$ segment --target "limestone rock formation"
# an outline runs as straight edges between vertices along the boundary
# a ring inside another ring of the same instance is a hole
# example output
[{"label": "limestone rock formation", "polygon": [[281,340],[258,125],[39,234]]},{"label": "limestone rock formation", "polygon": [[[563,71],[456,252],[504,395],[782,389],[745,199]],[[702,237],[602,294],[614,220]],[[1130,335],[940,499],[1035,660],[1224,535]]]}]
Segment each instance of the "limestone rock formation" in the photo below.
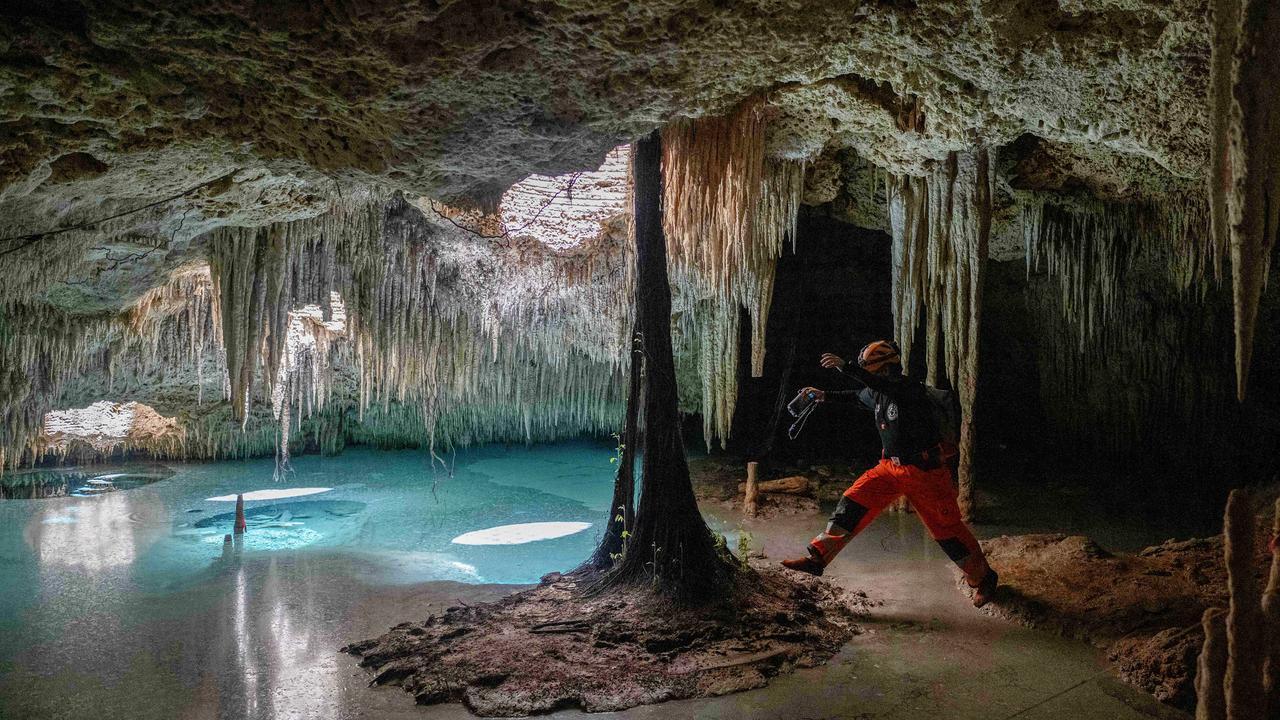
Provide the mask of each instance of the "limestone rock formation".
[{"label": "limestone rock formation", "polygon": [[210,191],[175,202],[169,216],[191,210],[187,231],[216,223],[255,224],[319,213],[324,195],[348,183],[387,183],[408,191],[491,204],[505,188],[530,172],[561,172],[596,165],[607,150],[668,119],[723,112],[748,95],[764,91],[784,113],[768,146],[771,156],[811,160],[827,145],[853,147],[882,167],[911,175],[976,142],[999,145],[1028,132],[1103,155],[1143,156],[1177,177],[1202,177],[1208,148],[1204,108],[1209,40],[1199,5],[1188,0],[973,6],[966,3],[755,2],[720,5],[692,0],[634,3],[565,2],[549,6],[486,0],[412,6],[380,1],[349,7],[137,2],[21,4],[7,11],[0,41],[6,49],[0,117],[7,125],[0,205],[16,228],[31,231],[178,194],[212,180]]},{"label": "limestone rock formation", "polygon": [[[593,171],[610,151],[660,124],[689,151],[668,158],[677,363],[684,409],[702,413],[707,444],[727,437],[736,399],[740,329],[750,324],[752,372],[762,368],[774,265],[803,202],[870,228],[890,229],[890,177],[921,183],[982,148],[981,213],[958,219],[951,204],[936,207],[939,221],[967,228],[979,218],[981,242],[920,247],[934,267],[914,300],[932,333],[972,424],[983,265],[987,255],[1003,258],[1048,254],[1064,282],[1064,312],[1092,331],[1110,319],[1107,298],[1126,280],[1122,258],[1149,235],[1191,253],[1177,271],[1188,286],[1216,274],[1222,252],[1198,241],[1209,214],[1186,198],[1210,170],[1210,133],[1221,150],[1224,81],[1242,93],[1258,72],[1222,64],[1228,41],[1260,42],[1245,14],[1211,25],[1200,2],[1074,0],[1060,3],[860,2],[565,2],[541,5],[495,0],[407,5],[376,0],[358,5],[71,2],[8,6],[0,26],[0,313],[0,394],[9,409],[0,438],[9,465],[28,452],[45,409],[107,398],[104,389],[124,383],[161,409],[175,397],[228,398],[245,437],[236,446],[258,450],[279,428],[251,429],[255,392],[287,423],[330,413],[322,445],[354,431],[337,408],[350,407],[364,426],[380,413],[403,413],[413,427],[455,412],[454,438],[534,436],[532,428],[601,429],[601,415],[574,411],[555,420],[534,411],[476,434],[469,426],[488,411],[446,399],[472,397],[474,377],[426,393],[440,369],[474,361],[483,346],[500,366],[491,391],[539,396],[578,373],[560,361],[576,352],[608,383],[622,372],[620,350],[599,345],[622,334],[627,277],[616,270],[626,220],[607,211],[625,190],[605,174],[589,189],[555,173]],[[290,313],[310,304],[325,312],[331,291],[345,284],[350,318],[347,349],[334,351],[334,372],[280,373]],[[399,192],[422,212],[434,241],[383,245],[393,269],[372,263],[370,229],[390,226],[352,219]],[[181,278],[204,296],[151,314],[139,311]],[[410,291],[413,272],[439,288],[439,316],[405,309],[428,301]],[[222,410],[207,417],[201,457],[225,452]],[[603,203],[584,225],[557,205],[579,192],[582,201]],[[159,367],[173,359],[182,370],[156,390]],[[601,223],[614,244],[574,236]],[[353,404],[326,406],[320,397],[348,392]],[[440,350],[419,366],[407,347]],[[524,196],[502,200],[504,190],[523,179]],[[1082,207],[1073,221],[1043,207]],[[374,291],[374,278],[402,278]]]}]

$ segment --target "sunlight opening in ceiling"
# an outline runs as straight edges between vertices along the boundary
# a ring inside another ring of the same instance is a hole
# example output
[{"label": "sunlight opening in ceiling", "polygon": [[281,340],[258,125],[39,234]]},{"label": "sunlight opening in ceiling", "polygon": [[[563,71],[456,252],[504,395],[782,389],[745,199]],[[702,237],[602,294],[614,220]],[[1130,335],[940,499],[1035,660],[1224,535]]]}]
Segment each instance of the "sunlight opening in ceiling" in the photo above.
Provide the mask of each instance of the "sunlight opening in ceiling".
[{"label": "sunlight opening in ceiling", "polygon": [[126,441],[135,442],[158,439],[180,432],[177,418],[162,416],[150,406],[136,402],[118,402],[103,400],[84,408],[53,411],[46,414],[44,421],[44,439],[52,447],[64,446],[73,441],[83,441],[101,452],[107,452]]},{"label": "sunlight opening in ceiling", "polygon": [[608,220],[625,212],[629,171],[629,145],[622,145],[611,150],[598,170],[570,173],[555,176],[533,175],[511,187],[502,197],[498,210],[503,226],[512,238],[530,237],[552,248],[559,249],[570,248],[599,235]]}]

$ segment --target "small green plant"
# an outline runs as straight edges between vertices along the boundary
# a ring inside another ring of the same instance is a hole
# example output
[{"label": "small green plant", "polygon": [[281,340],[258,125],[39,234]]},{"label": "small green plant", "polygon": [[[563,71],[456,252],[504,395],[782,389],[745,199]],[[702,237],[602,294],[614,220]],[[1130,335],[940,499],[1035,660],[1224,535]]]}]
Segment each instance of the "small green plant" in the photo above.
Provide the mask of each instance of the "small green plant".
[{"label": "small green plant", "polygon": [[742,568],[747,568],[751,547],[752,537],[750,533],[739,527],[736,545],[736,553],[729,551],[727,535],[717,532],[712,532],[716,551],[727,561],[731,562]]},{"label": "small green plant", "polygon": [[614,464],[618,463],[626,446],[621,441],[620,433],[611,433],[611,435],[615,440],[616,447],[613,454],[610,458],[610,463]]},{"label": "small green plant", "polygon": [[724,554],[729,552],[727,537],[722,533],[713,531],[713,535],[715,548],[719,553]]},{"label": "small green plant", "polygon": [[663,549],[655,543],[652,545],[653,555],[653,561],[646,564],[650,570],[651,586],[656,588],[661,583],[661,559]]},{"label": "small green plant", "polygon": [[610,559],[615,565],[621,562],[625,556],[631,535],[630,531],[626,528],[624,510],[624,506],[618,506],[617,513],[613,518],[613,522],[617,527],[621,527],[621,532],[618,534],[622,541],[622,548],[620,552],[614,553],[610,553]]},{"label": "small green plant", "polygon": [[752,539],[753,539],[750,533],[744,530],[740,530],[737,543],[737,553],[738,561],[744,566],[746,565],[750,556]]}]

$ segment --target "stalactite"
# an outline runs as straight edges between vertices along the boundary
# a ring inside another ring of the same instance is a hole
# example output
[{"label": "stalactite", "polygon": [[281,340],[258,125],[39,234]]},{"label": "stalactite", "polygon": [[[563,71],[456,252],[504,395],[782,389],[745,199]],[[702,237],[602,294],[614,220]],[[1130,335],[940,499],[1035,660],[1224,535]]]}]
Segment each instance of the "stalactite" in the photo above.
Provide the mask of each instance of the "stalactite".
[{"label": "stalactite", "polygon": [[1229,403],[1230,329],[1222,325],[1221,294],[1213,287],[1211,258],[1199,252],[1208,224],[1207,204],[1197,193],[1179,192],[1157,201],[1106,203],[1090,200],[1053,201],[1040,194],[1019,196],[1028,266],[1027,307],[1037,309],[1036,336],[1042,403],[1055,436],[1069,446],[1094,447],[1100,452],[1122,457],[1135,447],[1159,445],[1164,453],[1179,458],[1210,437],[1228,437],[1231,428]]},{"label": "stalactite", "polygon": [[1236,345],[1237,398],[1243,401],[1246,394],[1259,300],[1265,287],[1271,252],[1280,233],[1280,118],[1274,110],[1280,98],[1275,78],[1280,75],[1280,5],[1270,0],[1213,0],[1210,5],[1211,55],[1211,168],[1209,192],[1213,230],[1208,239],[1216,256],[1226,244],[1232,263]]},{"label": "stalactite", "polygon": [[962,413],[960,444],[960,488],[962,509],[969,515],[972,504],[973,411],[976,397],[981,300],[991,223],[992,161],[986,149],[980,148],[969,154],[952,153],[939,169],[924,178],[890,177],[887,181],[893,239],[892,296],[896,337],[902,350],[904,362],[909,362],[915,331],[924,314],[930,383],[940,380],[939,363],[959,396]]},{"label": "stalactite", "polygon": [[102,269],[121,263],[120,257],[130,256],[129,263],[157,249],[163,250],[166,242],[179,236],[180,224],[168,238],[140,238],[137,233],[138,227],[167,227],[174,212],[174,205],[165,203],[105,221],[90,222],[119,212],[134,201],[124,200],[79,208],[75,213],[52,222],[46,211],[26,213],[16,212],[7,217],[0,217],[0,236],[8,237],[44,231],[52,227],[69,227],[81,223],[89,223],[84,228],[42,236],[27,247],[4,256],[5,282],[0,285],[0,305],[23,304],[68,281],[72,286],[91,286]]},{"label": "stalactite", "polygon": [[73,316],[44,304],[28,305],[9,303],[0,308],[0,394],[5,400],[0,406],[0,446],[5,447],[5,460],[11,468],[30,460],[37,450],[45,413],[52,409],[50,400],[59,387],[91,368],[105,367],[102,353],[116,333],[113,324],[103,319]]},{"label": "stalactite", "polygon": [[1184,292],[1204,285],[1214,262],[1202,241],[1208,231],[1209,211],[1200,195],[1184,192],[1171,192],[1167,197],[1152,201],[1112,202],[1075,198],[1061,203],[1039,193],[1025,194],[1019,199],[1028,273],[1042,270],[1059,279],[1062,311],[1068,320],[1079,326],[1078,343],[1082,350],[1088,342],[1097,342],[1107,329],[1120,325],[1116,316],[1117,298],[1131,269],[1142,255],[1158,255],[1165,264],[1170,278]]},{"label": "stalactite", "polygon": [[[350,442],[390,442],[393,436],[443,445],[496,440],[544,440],[578,433],[615,431],[623,399],[617,382],[626,371],[625,336],[631,320],[629,252],[619,222],[608,221],[598,238],[549,246],[524,237],[491,242],[470,235],[431,207],[424,214],[404,201],[373,190],[340,195],[323,216],[259,228],[222,228],[195,242],[208,250],[209,268],[180,274],[119,317],[96,318],[92,332],[81,319],[65,318],[65,334],[37,338],[38,319],[17,335],[1,327],[9,353],[27,358],[7,382],[12,400],[1,446],[10,465],[37,460],[41,417],[53,404],[101,394],[103,383],[78,377],[82,368],[116,392],[147,388],[164,373],[192,378],[191,402],[182,405],[188,435],[181,448],[138,449],[163,457],[241,457],[274,449],[283,459],[302,435],[326,450]],[[693,390],[706,417],[708,439],[727,437],[735,403],[741,307],[750,321],[753,371],[761,371],[775,262],[789,233],[793,239],[804,174],[802,163],[766,161],[762,153],[762,109],[755,101],[714,134],[691,126],[685,153],[668,165],[685,168],[686,213],[673,241],[686,250],[672,264],[682,364],[695,361],[706,384]],[[346,303],[343,333],[320,333],[336,312],[328,301],[334,292]],[[56,341],[60,352],[44,354],[56,371],[42,375],[31,353]],[[292,341],[301,312],[313,304],[321,316],[305,311],[306,348]],[[230,399],[230,423],[206,395]],[[721,182],[708,194],[695,185],[718,172]],[[704,227],[715,237],[714,254],[703,240]]]},{"label": "stalactite", "polygon": [[209,263],[215,291],[216,310],[222,321],[222,334],[230,383],[233,415],[237,420],[245,421],[260,358],[266,362],[268,382],[273,382],[282,351],[283,337],[280,314],[285,307],[280,295],[287,279],[283,233],[277,228],[251,229],[236,228],[217,232],[210,243]]},{"label": "stalactite", "polygon": [[752,336],[751,374],[755,377],[763,376],[765,349],[765,329],[772,300],[777,258],[782,254],[787,237],[791,239],[793,252],[797,234],[797,224],[804,183],[804,163],[770,160],[766,162],[760,201],[756,204],[753,226],[756,236],[751,245],[756,255],[751,263],[755,271],[748,276],[749,285],[740,300],[750,313]]},{"label": "stalactite", "polygon": [[[748,312],[751,332],[751,372],[758,377],[763,371],[766,321],[771,300],[776,261],[789,234],[793,242],[804,178],[804,163],[767,159],[763,151],[767,109],[762,98],[751,98],[727,116],[678,121],[663,130],[664,228],[677,312],[686,313],[684,337],[700,337],[697,353],[704,390],[701,405],[708,448],[716,438],[726,442],[736,399],[738,355],[739,306]],[[697,330],[688,326],[691,319],[701,323]]]},{"label": "stalactite", "polygon": [[756,252],[747,242],[754,239],[752,222],[764,179],[764,106],[759,98],[744,102],[732,115],[674,122],[664,130],[663,160],[664,226],[671,266],[696,268],[719,295],[728,296],[735,288],[737,279],[748,273]]},{"label": "stalactite", "polygon": [[1230,156],[1231,130],[1234,106],[1233,89],[1235,77],[1235,61],[1241,0],[1215,0],[1209,4],[1210,50],[1210,166],[1207,176],[1208,199],[1210,210],[1210,232],[1204,244],[1212,259],[1215,278],[1221,278],[1223,259],[1229,257],[1231,233],[1227,207],[1227,196],[1233,184]]},{"label": "stalactite", "polygon": [[[186,432],[182,443],[132,449],[155,457],[216,459],[291,452],[290,446],[316,446],[329,453],[347,443],[447,445],[502,440],[537,441],[616,430],[624,398],[620,386],[629,358],[623,351],[631,313],[616,288],[629,286],[628,249],[617,222],[596,238],[571,247],[551,248],[531,240],[500,244],[477,239],[394,196],[349,193],[324,216],[258,229],[222,229],[205,237],[211,268],[182,272],[117,317],[76,318],[43,306],[0,306],[0,390],[6,399],[0,445],[10,466],[40,459],[41,419],[54,403],[101,395],[105,376],[118,392],[154,392],[155,378],[193,378],[190,403],[175,396]],[[205,378],[238,400],[230,406],[200,403]]]}]

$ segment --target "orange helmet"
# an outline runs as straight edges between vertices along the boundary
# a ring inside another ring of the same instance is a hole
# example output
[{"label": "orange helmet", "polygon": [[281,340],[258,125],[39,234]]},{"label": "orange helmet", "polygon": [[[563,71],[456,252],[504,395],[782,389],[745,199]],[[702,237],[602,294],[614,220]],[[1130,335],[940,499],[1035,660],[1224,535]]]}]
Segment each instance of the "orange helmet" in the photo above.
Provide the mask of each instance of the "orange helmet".
[{"label": "orange helmet", "polygon": [[901,361],[899,349],[894,341],[879,340],[870,343],[863,348],[858,356],[858,365],[870,373],[877,373],[889,366],[896,366],[901,367]]}]

